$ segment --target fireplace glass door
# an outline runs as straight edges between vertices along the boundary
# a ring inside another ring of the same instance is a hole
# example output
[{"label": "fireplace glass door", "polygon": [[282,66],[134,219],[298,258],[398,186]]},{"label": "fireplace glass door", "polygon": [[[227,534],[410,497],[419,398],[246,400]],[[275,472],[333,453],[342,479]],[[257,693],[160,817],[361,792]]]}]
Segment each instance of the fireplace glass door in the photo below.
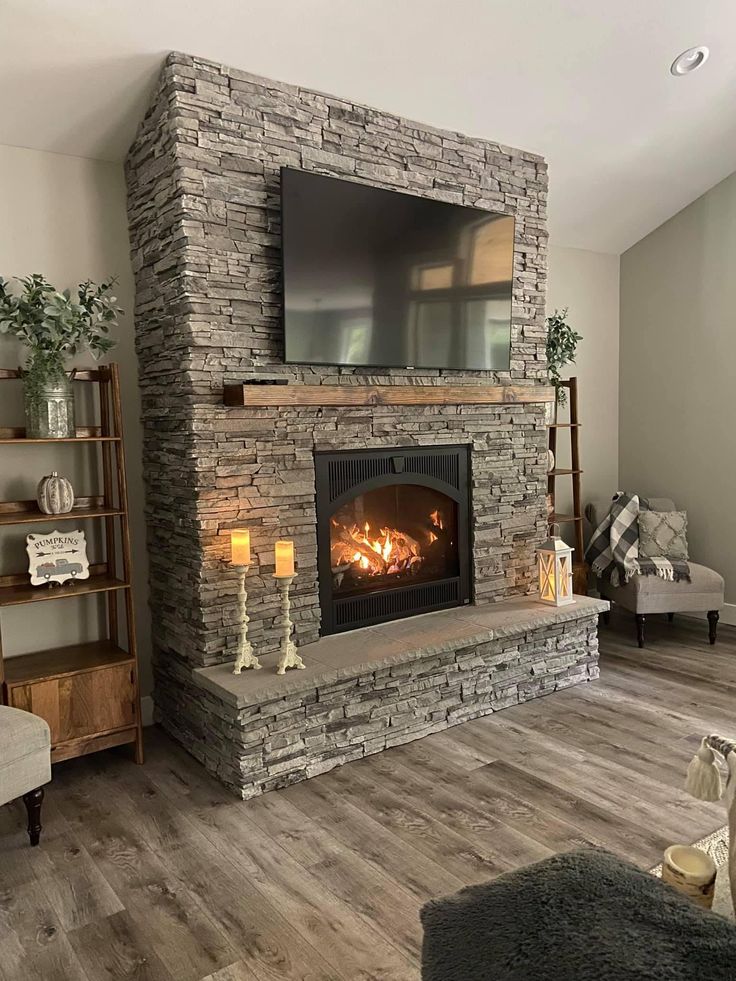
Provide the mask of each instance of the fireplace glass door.
[{"label": "fireplace glass door", "polygon": [[330,557],[334,596],[348,596],[367,591],[390,588],[458,576],[457,505],[451,498],[431,488],[407,484],[398,484],[377,488],[356,496],[333,515],[330,522]]},{"label": "fireplace glass door", "polygon": [[318,568],[322,634],[330,634],[412,615],[467,604],[471,599],[469,523],[470,457],[468,446],[400,447],[388,449],[315,453]]}]

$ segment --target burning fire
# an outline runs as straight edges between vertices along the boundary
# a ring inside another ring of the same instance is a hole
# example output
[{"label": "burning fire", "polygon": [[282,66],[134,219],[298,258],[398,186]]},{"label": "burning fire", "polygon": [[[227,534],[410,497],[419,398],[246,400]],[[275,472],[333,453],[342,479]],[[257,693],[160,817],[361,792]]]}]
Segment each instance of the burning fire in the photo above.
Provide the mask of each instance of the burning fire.
[{"label": "burning fire", "polygon": [[[369,536],[370,532],[370,527],[367,522],[364,527],[364,534],[358,537],[382,558],[385,564],[389,565],[390,557],[394,549],[394,545],[390,529],[381,529],[381,533],[382,539],[371,540]],[[362,569],[366,570],[370,568],[370,560],[358,550],[353,556],[353,561],[357,561]],[[354,531],[352,536],[355,537]]]},{"label": "burning fire", "polygon": [[[385,527],[373,532],[367,521],[361,529],[356,523],[349,527],[332,520],[332,566],[334,571],[344,571],[351,566],[356,566],[363,574],[376,575],[396,574],[408,571],[422,562],[421,547],[420,543],[407,533],[393,528]],[[441,524],[431,518],[433,526],[441,528]],[[435,541],[437,536],[430,532],[430,541]]]},{"label": "burning fire", "polygon": [[[433,526],[442,531],[444,527],[441,515],[438,510],[434,510],[429,516]],[[438,540],[438,536],[435,532],[431,531],[429,532],[430,544]]]}]

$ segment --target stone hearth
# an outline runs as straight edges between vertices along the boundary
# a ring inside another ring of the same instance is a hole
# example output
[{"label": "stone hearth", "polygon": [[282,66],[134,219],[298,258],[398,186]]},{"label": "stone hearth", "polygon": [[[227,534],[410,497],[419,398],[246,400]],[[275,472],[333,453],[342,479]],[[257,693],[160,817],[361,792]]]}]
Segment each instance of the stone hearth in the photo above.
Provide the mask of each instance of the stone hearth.
[{"label": "stone hearth", "polygon": [[[552,688],[588,676],[595,657],[592,607],[583,606],[533,629],[517,623],[521,646],[479,632],[468,653],[465,635],[440,654],[427,655],[431,644],[402,641],[417,657],[355,673],[355,684],[309,677],[312,689],[278,697],[270,689],[268,715],[252,701],[239,708],[234,690],[263,700],[266,672],[227,680],[238,638],[237,579],[227,564],[230,527],[248,525],[255,558],[248,577],[250,640],[266,662],[279,643],[279,599],[272,580],[275,540],[290,537],[296,544],[298,569],[291,596],[296,639],[315,666],[331,651],[355,647],[349,634],[320,639],[315,490],[315,453],[346,450],[447,445],[467,445],[469,451],[472,608],[462,611],[469,619],[499,611],[535,589],[535,549],[546,533],[546,434],[541,393],[546,378],[545,327],[547,174],[544,160],[533,154],[425,126],[320,93],[267,80],[184,55],[171,54],[127,162],[131,245],[136,284],[136,334],[142,398],[157,714],[163,725],[238,792],[255,793],[398,740],[399,705],[416,683],[438,692],[439,708],[413,706],[406,739]],[[515,216],[511,362],[506,372],[323,368],[284,364],[280,277],[280,170],[295,167]],[[462,404],[236,407],[224,405],[223,386],[256,379],[281,379],[293,386],[468,386],[468,401]],[[359,743],[332,744],[323,729],[287,728],[294,720],[337,710],[342,697],[353,716],[363,698],[384,700]],[[484,405],[473,402],[473,387],[483,384],[529,388],[529,400]],[[406,638],[425,630],[417,618],[371,629]],[[526,680],[511,695],[497,666],[500,659]],[[559,645],[560,671],[540,669]],[[285,694],[301,681],[273,679]],[[310,752],[300,763],[301,739]],[[431,615],[431,630],[445,622]],[[405,695],[390,701],[397,686]]]},{"label": "stone hearth", "polygon": [[264,657],[262,670],[235,676],[228,665],[197,669],[186,680],[187,694],[178,682],[166,686],[167,700],[175,692],[197,708],[164,704],[168,719],[181,720],[172,733],[234,792],[246,798],[314,776],[351,761],[552,692],[598,677],[597,615],[610,607],[606,601],[581,596],[575,605],[559,609],[546,608],[531,599],[513,599],[490,606],[443,611],[327,637],[301,649],[307,668],[281,677],[274,674],[276,654]]}]

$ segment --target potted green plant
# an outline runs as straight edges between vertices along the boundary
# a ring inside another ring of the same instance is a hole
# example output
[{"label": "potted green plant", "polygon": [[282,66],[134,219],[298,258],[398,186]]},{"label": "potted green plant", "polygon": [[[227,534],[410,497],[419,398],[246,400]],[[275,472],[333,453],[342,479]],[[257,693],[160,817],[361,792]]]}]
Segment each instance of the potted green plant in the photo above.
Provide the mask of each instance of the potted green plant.
[{"label": "potted green plant", "polygon": [[96,286],[90,280],[80,284],[74,299],[69,289],[59,292],[38,273],[24,278],[16,278],[21,288],[16,293],[10,290],[8,282],[0,278],[0,333],[15,337],[28,348],[27,362],[23,370],[26,435],[31,438],[67,438],[75,435],[74,402],[71,383],[73,376],[66,368],[66,360],[86,347],[96,360],[116,345],[108,335],[110,328],[117,325],[119,317],[123,312],[113,294],[114,278]]},{"label": "potted green plant", "polygon": [[567,321],[568,307],[561,311],[555,310],[553,314],[546,318],[547,332],[546,351],[549,377],[556,389],[556,405],[564,405],[566,398],[565,389],[560,387],[561,376],[560,371],[567,363],[574,363],[577,345],[582,338]]}]

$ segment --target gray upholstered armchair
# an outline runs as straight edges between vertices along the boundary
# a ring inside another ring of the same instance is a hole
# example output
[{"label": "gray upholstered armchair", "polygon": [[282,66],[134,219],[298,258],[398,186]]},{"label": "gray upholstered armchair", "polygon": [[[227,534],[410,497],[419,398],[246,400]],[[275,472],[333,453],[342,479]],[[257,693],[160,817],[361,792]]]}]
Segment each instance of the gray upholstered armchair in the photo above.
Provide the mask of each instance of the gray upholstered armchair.
[{"label": "gray upholstered armchair", "polygon": [[38,845],[41,831],[41,807],[44,795],[43,786],[51,780],[50,728],[45,720],[33,714],[11,707],[0,705],[0,806],[22,797],[27,811],[29,836],[31,845]]},{"label": "gray upholstered armchair", "polygon": [[[671,621],[676,613],[707,613],[710,643],[715,644],[719,612],[724,603],[724,581],[722,576],[708,567],[690,562],[691,582],[674,582],[665,580],[657,576],[633,576],[628,583],[615,587],[605,580],[598,580],[598,588],[603,597],[635,614],[639,647],[644,647],[644,636],[646,617],[655,614],[667,614]],[[596,501],[586,505],[585,514],[594,529],[605,516],[610,505],[610,501]],[[666,498],[649,498],[649,507],[656,511],[675,511],[674,501]],[[608,614],[603,618],[607,622]]]}]

